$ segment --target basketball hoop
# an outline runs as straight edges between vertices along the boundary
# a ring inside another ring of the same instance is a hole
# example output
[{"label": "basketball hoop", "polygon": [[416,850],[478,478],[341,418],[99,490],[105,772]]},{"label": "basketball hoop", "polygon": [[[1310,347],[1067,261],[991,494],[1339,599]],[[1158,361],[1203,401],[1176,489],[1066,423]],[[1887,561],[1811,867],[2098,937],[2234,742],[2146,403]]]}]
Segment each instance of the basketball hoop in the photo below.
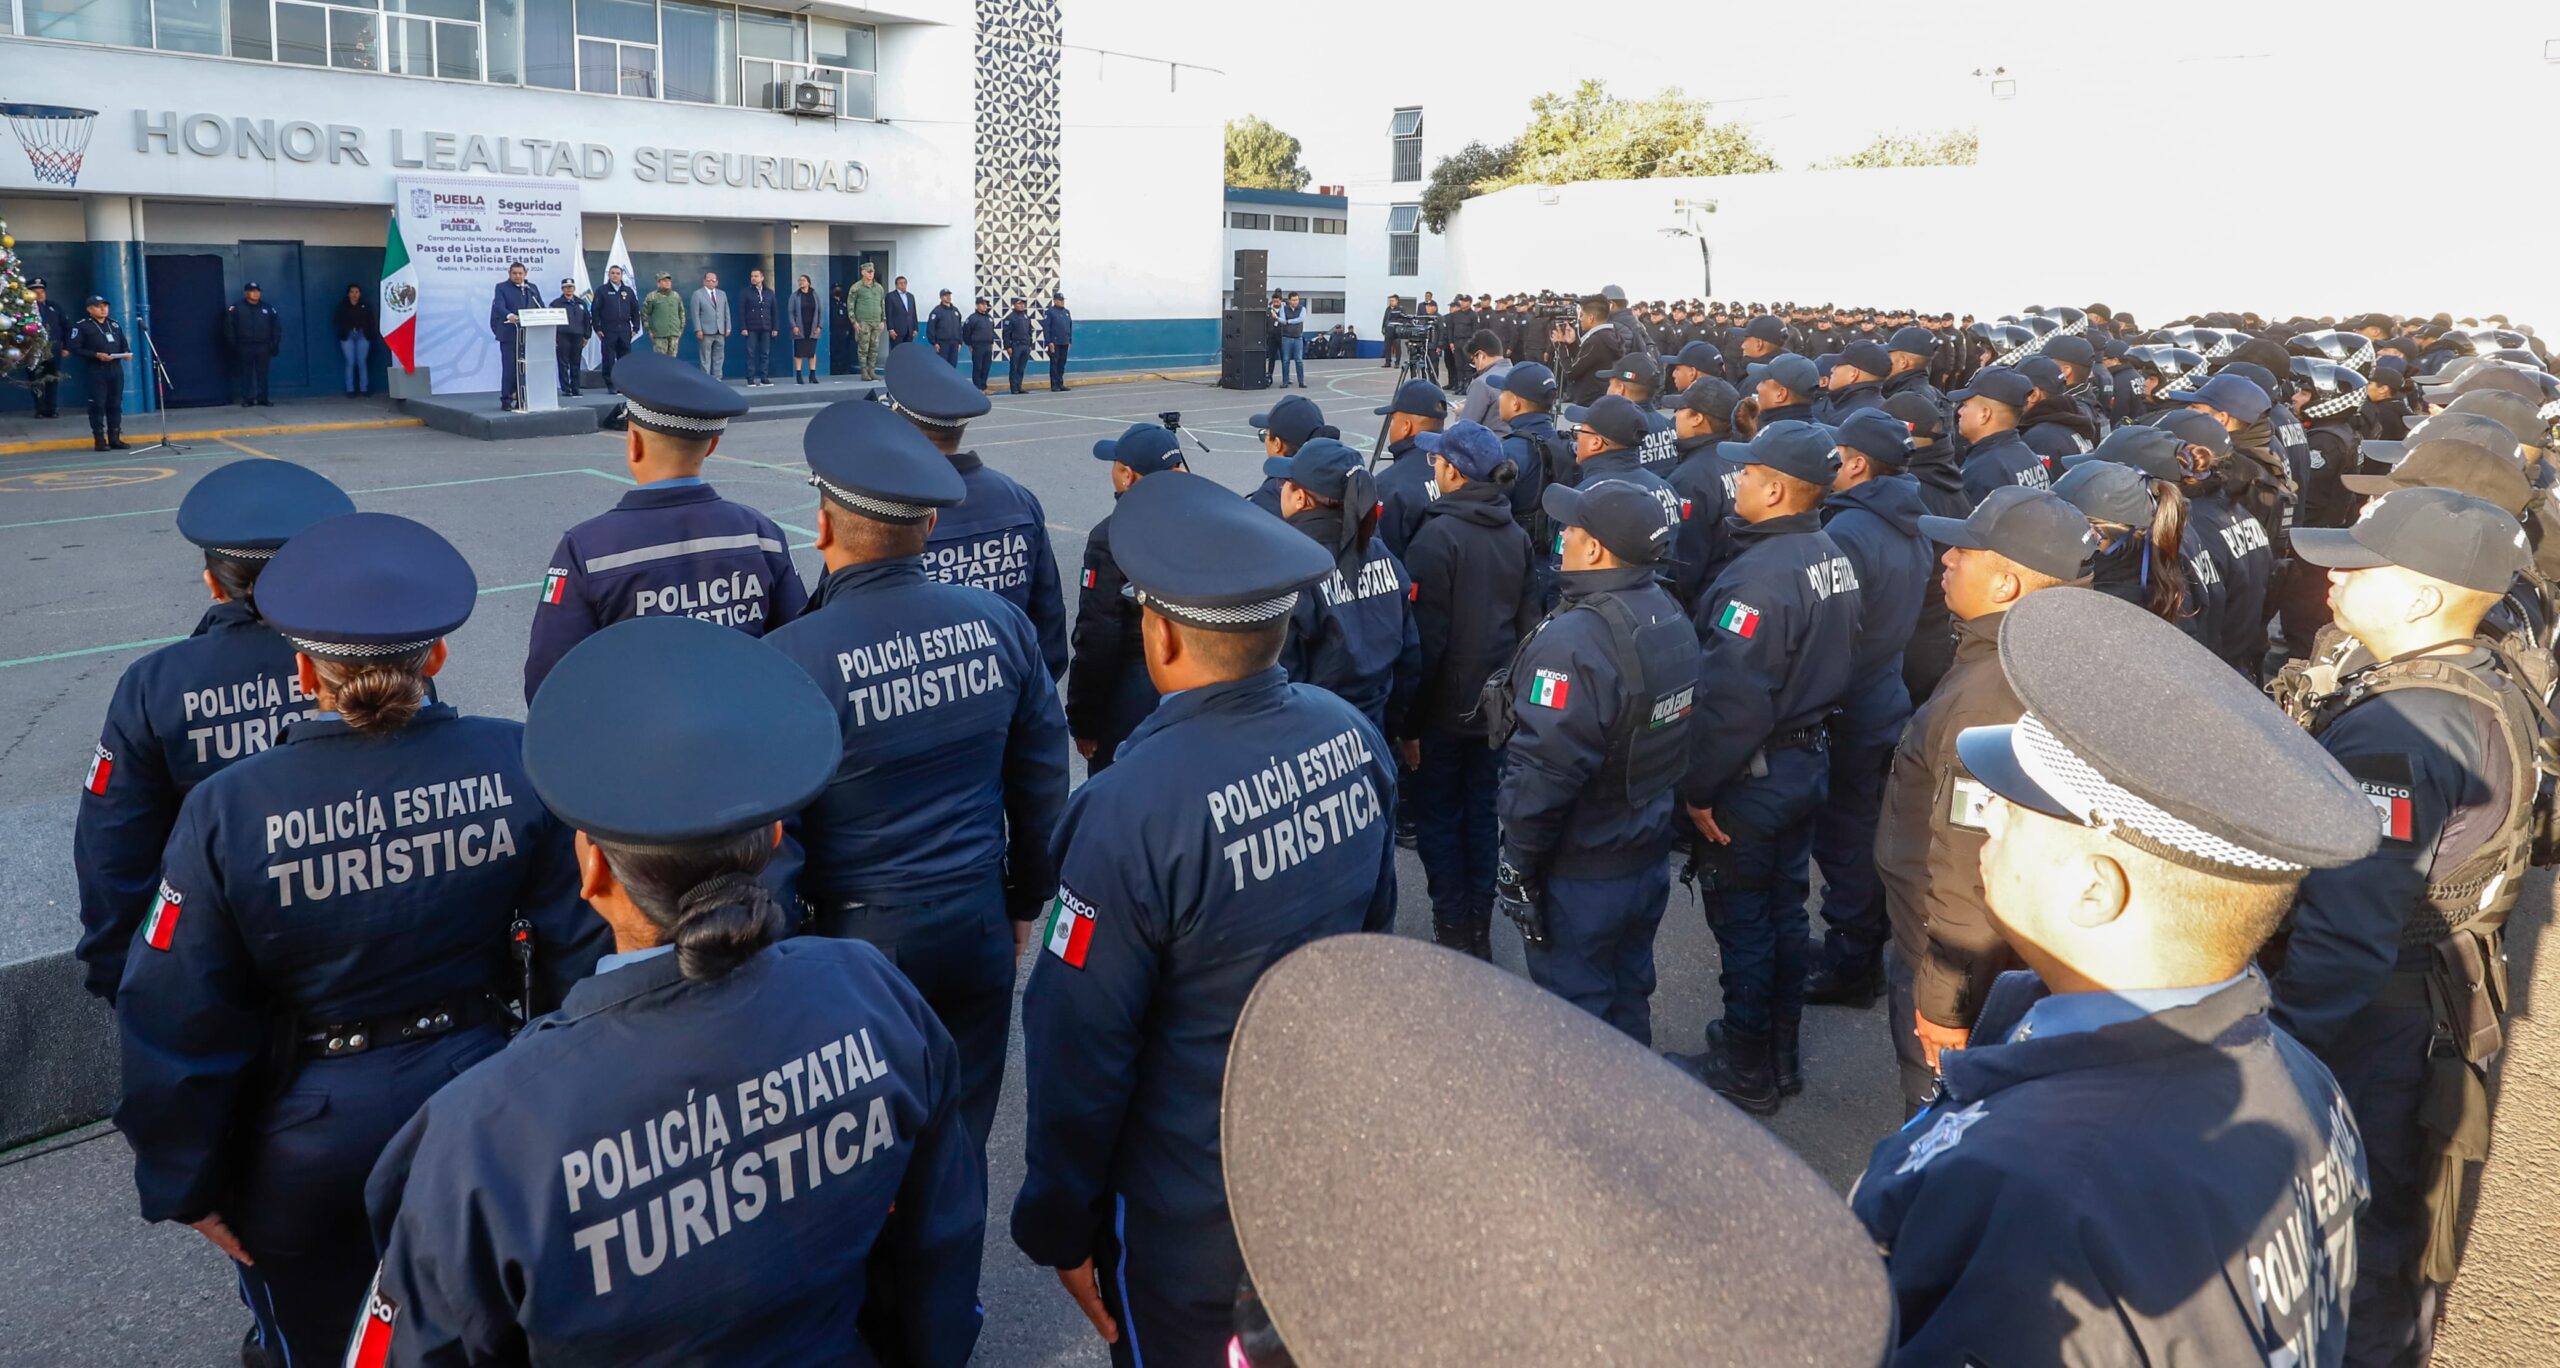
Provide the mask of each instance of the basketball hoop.
[{"label": "basketball hoop", "polygon": [[0,116],[6,116],[38,181],[67,187],[75,185],[97,111],[70,107],[22,103],[0,103]]}]

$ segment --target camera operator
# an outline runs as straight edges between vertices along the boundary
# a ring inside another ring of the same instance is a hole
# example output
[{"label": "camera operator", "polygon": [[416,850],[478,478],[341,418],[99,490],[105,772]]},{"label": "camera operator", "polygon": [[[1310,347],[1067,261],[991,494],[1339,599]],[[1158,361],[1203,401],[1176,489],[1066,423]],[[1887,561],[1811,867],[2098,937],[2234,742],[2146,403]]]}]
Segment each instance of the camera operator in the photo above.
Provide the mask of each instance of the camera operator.
[{"label": "camera operator", "polygon": [[[1604,296],[1595,294],[1580,299],[1580,338],[1564,377],[1567,404],[1588,405],[1606,393],[1608,373],[1629,350],[1641,350],[1630,332],[1616,325],[1610,317],[1611,303]],[[1569,341],[1560,325],[1552,335],[1557,342]]]},{"label": "camera operator", "polygon": [[1406,315],[1400,295],[1390,294],[1383,312],[1379,329],[1382,340],[1382,368],[1395,369],[1400,363],[1399,344],[1391,328]]}]

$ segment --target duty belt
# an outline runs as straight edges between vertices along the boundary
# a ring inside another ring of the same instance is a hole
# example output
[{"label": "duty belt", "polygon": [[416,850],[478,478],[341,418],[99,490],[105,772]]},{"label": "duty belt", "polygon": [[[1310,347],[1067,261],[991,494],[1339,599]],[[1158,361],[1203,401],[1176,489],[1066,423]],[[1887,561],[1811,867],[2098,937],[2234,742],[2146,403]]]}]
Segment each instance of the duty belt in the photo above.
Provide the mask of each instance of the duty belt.
[{"label": "duty belt", "polygon": [[1827,750],[1828,734],[1824,724],[1817,723],[1812,726],[1773,733],[1762,748],[1770,752],[1794,749]]},{"label": "duty belt", "polygon": [[366,1052],[374,1048],[438,1036],[494,1020],[498,1011],[496,995],[485,991],[473,991],[437,999],[407,1010],[306,1029],[300,1036],[300,1057],[307,1059],[340,1058]]}]

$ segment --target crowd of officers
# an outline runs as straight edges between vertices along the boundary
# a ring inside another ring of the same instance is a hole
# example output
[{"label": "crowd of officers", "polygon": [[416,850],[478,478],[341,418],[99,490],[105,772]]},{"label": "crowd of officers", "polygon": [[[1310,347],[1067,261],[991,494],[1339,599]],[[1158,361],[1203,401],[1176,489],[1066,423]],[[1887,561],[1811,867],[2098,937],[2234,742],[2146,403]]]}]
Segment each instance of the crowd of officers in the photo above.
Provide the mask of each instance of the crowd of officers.
[{"label": "crowd of officers", "polygon": [[[523,725],[458,715],[433,686],[477,587],[450,544],[285,462],[241,462],[200,480],[178,512],[213,602],[196,634],[127,670],[86,773],[76,841],[89,986],[115,1006],[142,1214],[192,1225],[237,1262],[255,1362],[965,1361],[976,1340],[988,1145],[1022,953],[1026,1163],[1010,1226],[1126,1364],[1516,1360],[1522,1264],[1481,1257],[1483,1233],[1534,1252],[1547,1237],[1443,1208],[1342,1210],[1316,1181],[1249,1212],[1237,1195],[1297,1164],[1364,1165],[1353,1118],[1416,1092],[1392,1037],[1315,1060],[1349,1130],[1304,1086],[1257,1110],[1231,1092],[1257,983],[1313,941],[1394,927],[1398,843],[1418,851],[1441,965],[1490,960],[1497,927],[1517,929],[1531,981],[1615,1034],[1569,1091],[1613,1118],[1607,1085],[1768,1116],[1803,1088],[1803,1011],[1885,997],[1911,1122],[1879,1145],[1850,1209],[1884,1266],[1859,1312],[1615,1318],[1588,1328],[1590,1357],[1652,1360],[1701,1335],[1845,1334],[1898,1361],[2422,1363],[2454,1258],[2505,1008],[2501,926],[2540,842],[2550,738],[2553,378],[2529,333],[2424,322],[2208,319],[2150,334],[2096,306],[1975,324],[1831,310],[1757,314],[1672,348],[1608,292],[1581,300],[1562,371],[1476,329],[1465,394],[1403,382],[1365,454],[1304,394],[1261,413],[1266,481],[1244,498],[1188,470],[1179,432],[1149,423],[1095,444],[1117,502],[1085,541],[1072,626],[1040,503],[966,444],[987,397],[921,344],[889,350],[883,400],[829,406],[804,433],[824,579],[804,587],[776,524],[701,479],[741,396],[690,366],[635,354],[620,375],[631,492],[560,540],[534,610]],[[1676,879],[1692,888],[1720,947],[1721,1018],[1673,1028],[1702,1047],[1653,1061],[1654,939]],[[1537,1221],[1658,1224],[1660,1192],[1607,1128],[1550,1124],[1535,1157],[1623,1187]],[[1410,1236],[1437,1314],[1369,1324],[1316,1249]],[[1737,1123],[1682,1161],[1761,1174],[1767,1136]],[[1542,1107],[1471,1063],[1446,1114]],[[1718,1235],[1744,1260],[1833,1207]],[[1468,965],[1446,991],[1491,1005],[1500,976]],[[1467,1017],[1397,1010],[1417,1043]],[[1280,1136],[1271,1174],[1221,1163]]]}]

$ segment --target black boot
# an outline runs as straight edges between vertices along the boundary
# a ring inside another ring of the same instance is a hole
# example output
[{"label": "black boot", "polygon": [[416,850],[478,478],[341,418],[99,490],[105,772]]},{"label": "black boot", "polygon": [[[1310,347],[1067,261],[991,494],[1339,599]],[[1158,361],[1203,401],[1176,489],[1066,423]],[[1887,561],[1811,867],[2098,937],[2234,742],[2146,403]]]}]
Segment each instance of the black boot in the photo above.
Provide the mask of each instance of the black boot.
[{"label": "black boot", "polygon": [[1469,954],[1476,954],[1477,932],[1474,927],[1464,921],[1445,921],[1435,918],[1433,924],[1433,940],[1435,944]]},{"label": "black boot", "polygon": [[1881,967],[1871,961],[1861,970],[1857,966],[1834,964],[1817,952],[1806,981],[1804,1000],[1811,1005],[1843,1005],[1863,1010],[1871,1007],[1883,991]]},{"label": "black boot", "polygon": [[1490,911],[1473,921],[1471,929],[1472,939],[1468,951],[1480,960],[1490,962],[1492,957],[1490,945]]},{"label": "black boot", "polygon": [[129,449],[127,444],[122,440],[120,430],[111,430],[108,435],[105,447],[110,450],[120,450]]},{"label": "black boot", "polygon": [[109,449],[107,439],[102,433],[93,433],[93,450],[104,451]]},{"label": "black boot", "polygon": [[1770,1039],[1765,1036],[1749,1036],[1725,1031],[1721,1021],[1707,1027],[1707,1050],[1695,1055],[1669,1055],[1665,1057],[1746,1112],[1760,1116],[1773,1115],[1779,1108],[1781,1099],[1772,1068]]},{"label": "black boot", "polygon": [[1804,1090],[1800,1057],[1800,1020],[1775,1022],[1772,1040],[1772,1073],[1778,1092],[1782,1097],[1800,1094]]}]

